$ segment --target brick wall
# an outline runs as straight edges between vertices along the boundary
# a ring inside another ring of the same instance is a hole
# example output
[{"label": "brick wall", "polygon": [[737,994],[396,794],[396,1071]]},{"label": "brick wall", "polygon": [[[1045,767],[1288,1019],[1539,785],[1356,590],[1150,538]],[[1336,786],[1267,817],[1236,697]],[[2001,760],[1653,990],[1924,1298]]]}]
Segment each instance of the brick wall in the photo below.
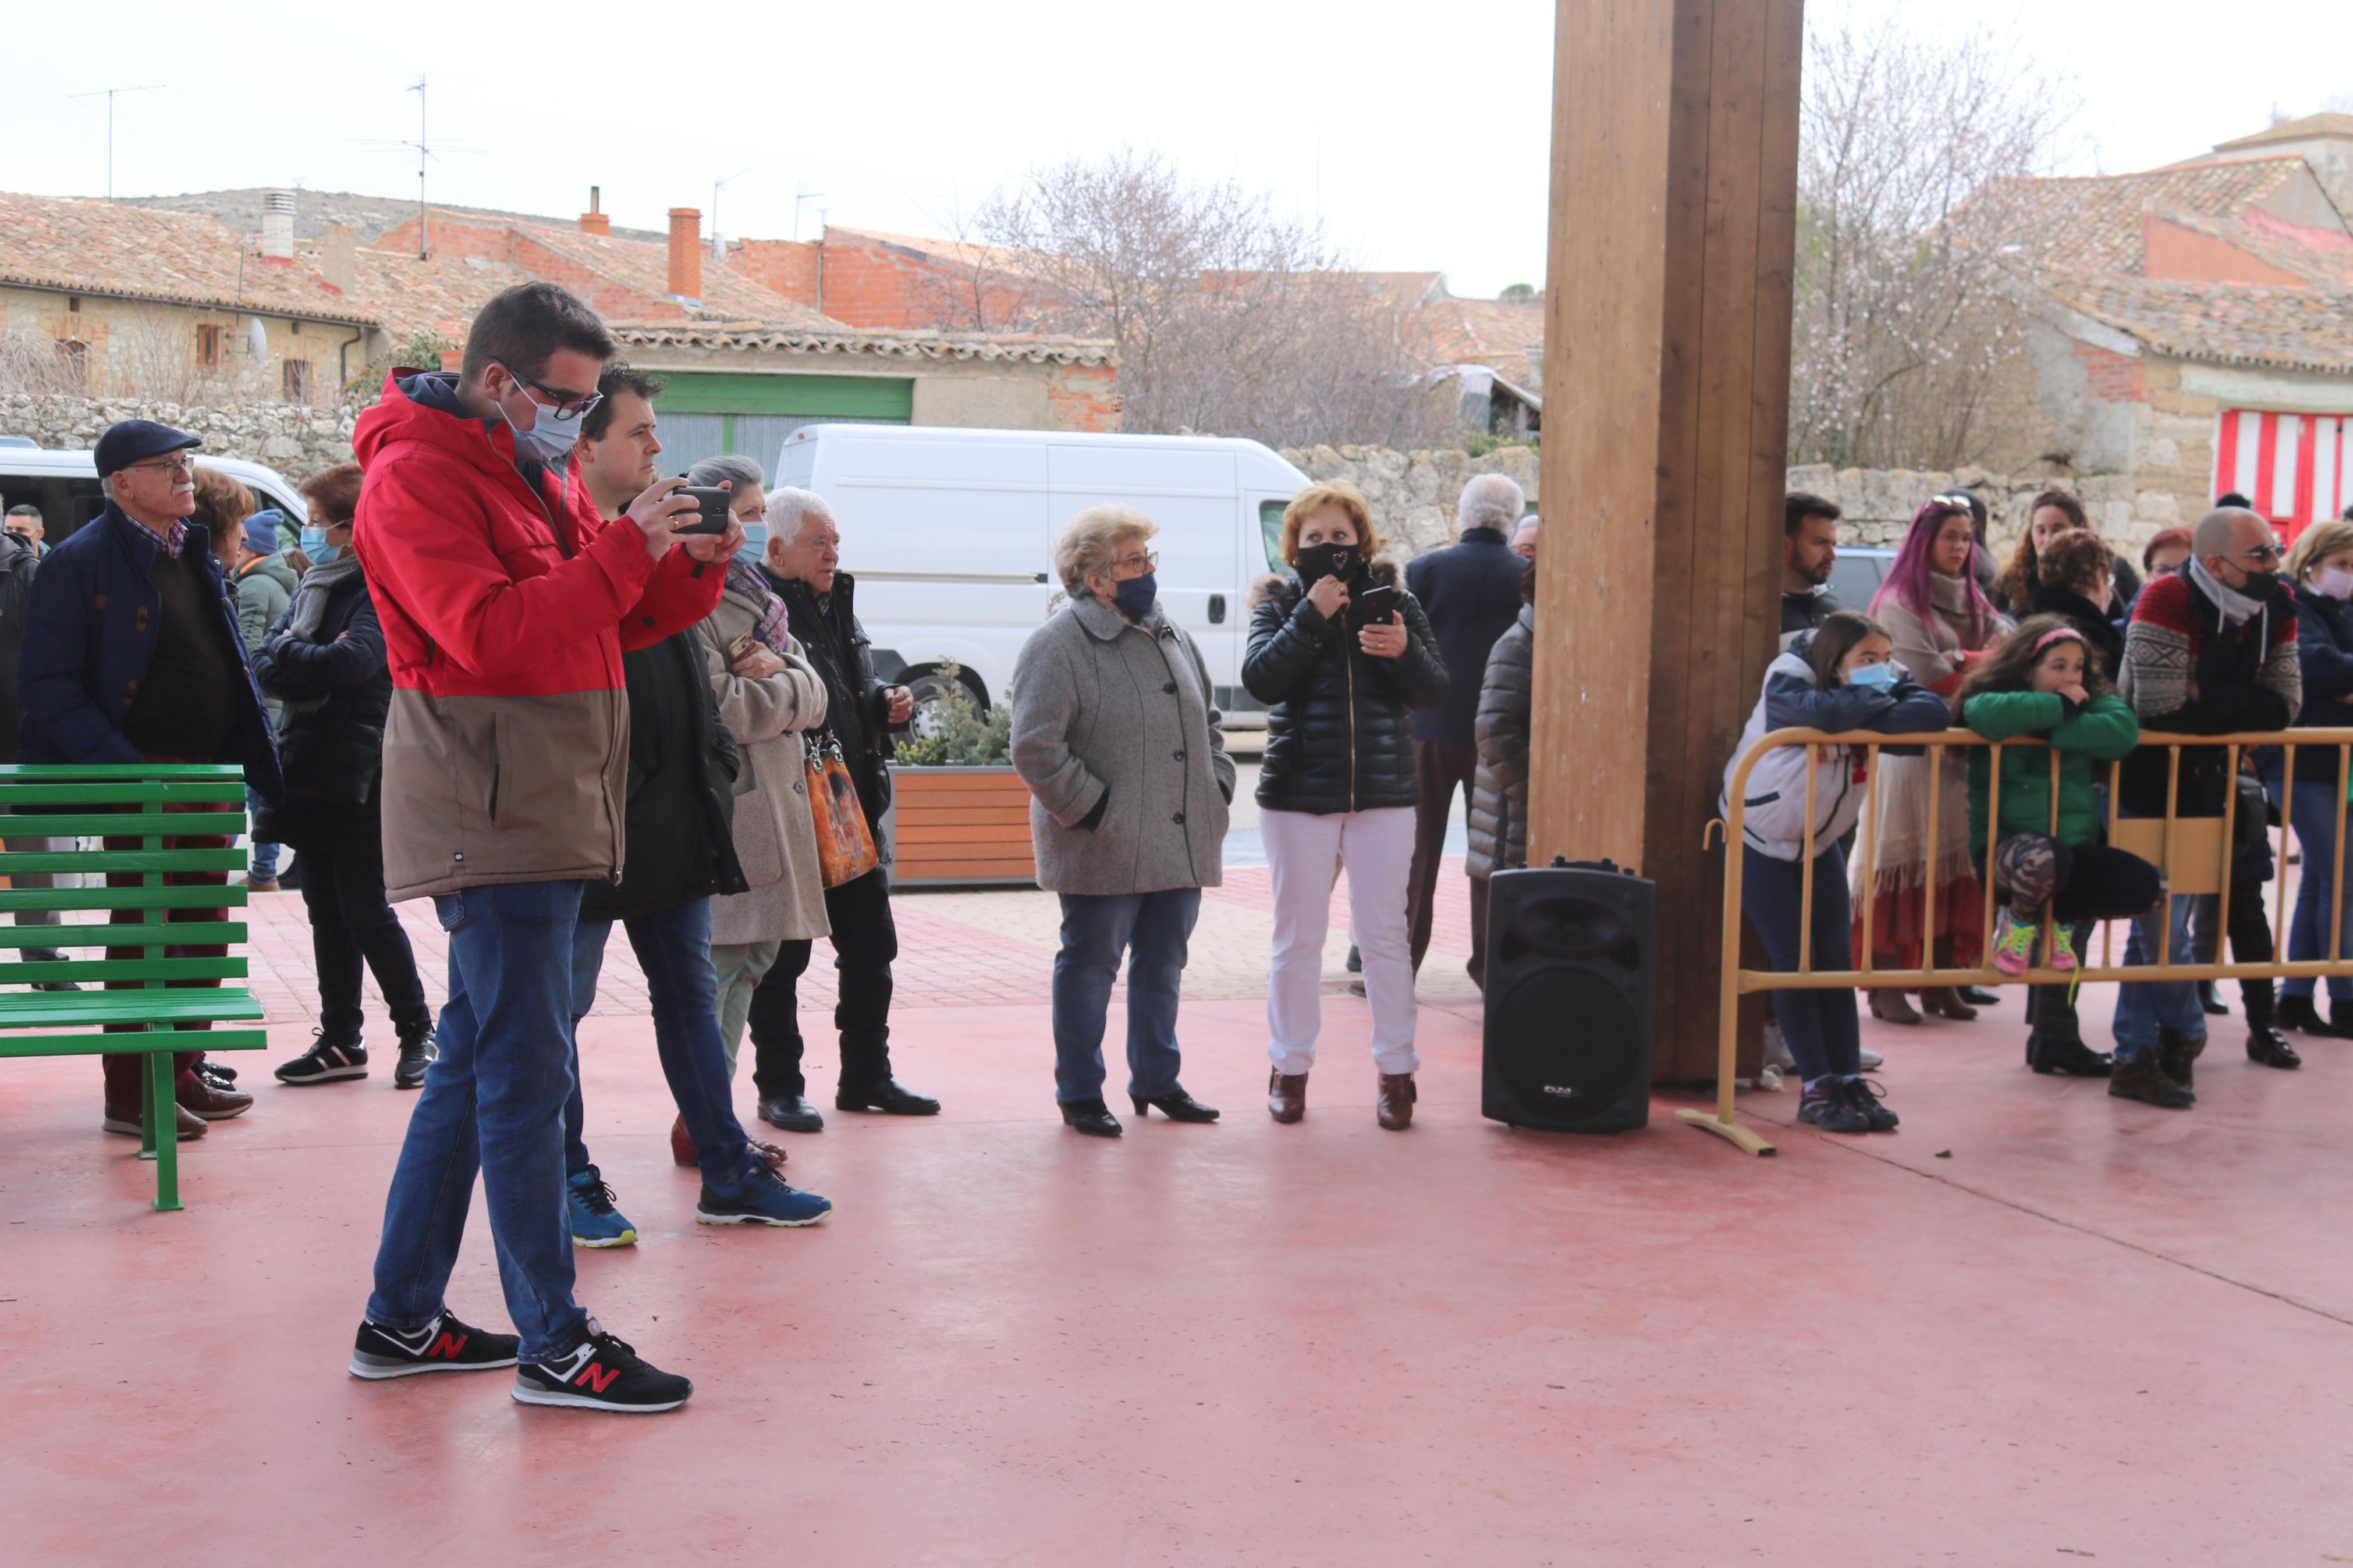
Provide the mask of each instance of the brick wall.
[{"label": "brick wall", "polygon": [[976,281],[971,267],[863,235],[828,228],[823,243],[822,310],[826,315],[859,327],[877,329],[921,329],[941,325],[971,326],[977,311],[993,328],[1034,303],[1034,289],[1016,279],[984,273]]},{"label": "brick wall", "polygon": [[728,242],[727,266],[752,281],[812,309],[818,309],[821,247],[818,242],[750,239]]},{"label": "brick wall", "polygon": [[1116,368],[1113,365],[1058,365],[1047,389],[1051,428],[1089,432],[1116,432],[1122,427],[1122,402],[1116,388]]},{"label": "brick wall", "polygon": [[2073,346],[2075,358],[2084,367],[2087,385],[2094,396],[2108,402],[2146,403],[2150,399],[2142,360],[2079,342]]}]

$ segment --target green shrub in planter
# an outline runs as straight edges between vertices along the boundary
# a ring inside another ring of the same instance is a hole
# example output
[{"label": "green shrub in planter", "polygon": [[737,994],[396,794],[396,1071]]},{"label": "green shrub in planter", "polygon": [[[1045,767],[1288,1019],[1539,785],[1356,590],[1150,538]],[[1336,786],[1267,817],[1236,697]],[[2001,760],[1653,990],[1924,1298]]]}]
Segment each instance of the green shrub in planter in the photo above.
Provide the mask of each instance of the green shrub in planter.
[{"label": "green shrub in planter", "polygon": [[984,715],[977,710],[968,689],[957,678],[957,667],[943,666],[947,691],[922,710],[922,734],[898,743],[892,759],[898,767],[1010,765],[1010,702],[998,701]]}]

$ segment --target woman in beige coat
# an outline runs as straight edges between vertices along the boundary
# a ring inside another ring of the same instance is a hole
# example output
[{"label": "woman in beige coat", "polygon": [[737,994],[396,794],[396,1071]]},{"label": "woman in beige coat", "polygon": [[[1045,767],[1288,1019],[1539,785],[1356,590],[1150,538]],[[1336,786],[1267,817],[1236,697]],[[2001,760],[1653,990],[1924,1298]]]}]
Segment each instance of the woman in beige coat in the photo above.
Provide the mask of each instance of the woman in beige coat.
[{"label": "woman in beige coat", "polygon": [[[739,748],[743,763],[734,784],[733,846],[751,890],[712,900],[712,952],[727,1063],[732,1079],[753,992],[776,960],[781,943],[830,934],[807,786],[802,732],[823,725],[827,708],[826,687],[786,626],[786,610],[756,567],[741,558],[730,563],[722,601],[699,629],[720,715]],[[696,484],[731,483],[731,511],[750,522],[759,520],[765,505],[761,470],[749,458],[721,458],[697,465],[689,477]]]}]

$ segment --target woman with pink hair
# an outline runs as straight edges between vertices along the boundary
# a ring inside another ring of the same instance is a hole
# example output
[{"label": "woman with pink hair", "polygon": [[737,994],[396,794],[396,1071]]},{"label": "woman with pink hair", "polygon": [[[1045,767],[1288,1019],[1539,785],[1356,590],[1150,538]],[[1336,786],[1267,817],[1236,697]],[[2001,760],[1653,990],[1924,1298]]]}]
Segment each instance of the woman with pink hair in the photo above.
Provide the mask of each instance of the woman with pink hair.
[{"label": "woman with pink hair", "polygon": [[[1952,750],[1939,763],[1930,756],[1884,758],[1867,828],[1875,847],[1856,857],[1855,907],[1870,906],[1872,963],[1878,969],[1924,968],[1932,955],[1936,967],[1977,967],[1982,961],[1982,890],[1968,849],[1966,752]],[[1870,614],[1888,628],[1897,662],[1922,686],[1950,700],[1967,671],[2010,626],[1980,590],[1971,570],[1976,538],[1968,508],[1934,500],[1916,511],[1887,577],[1872,601]],[[1873,1016],[1894,1023],[1916,1024],[1921,1020],[1899,988],[1873,988],[1868,994]],[[1938,1016],[1967,1021],[1977,1015],[1951,986],[1921,991],[1922,1007]],[[1940,769],[1935,820],[1929,815],[1931,771]],[[1934,907],[1928,903],[1928,868],[1935,866]],[[1857,918],[1855,941],[1861,952],[1863,922]]]}]

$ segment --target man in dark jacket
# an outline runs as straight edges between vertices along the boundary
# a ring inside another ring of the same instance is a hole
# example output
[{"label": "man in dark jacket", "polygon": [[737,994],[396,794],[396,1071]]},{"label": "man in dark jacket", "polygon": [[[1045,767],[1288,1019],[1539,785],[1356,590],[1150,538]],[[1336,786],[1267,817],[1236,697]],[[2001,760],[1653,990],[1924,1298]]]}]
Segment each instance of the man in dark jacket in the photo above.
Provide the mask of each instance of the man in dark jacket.
[{"label": "man in dark jacket", "polygon": [[[2140,595],[2127,627],[2119,691],[2147,731],[2211,734],[2284,730],[2302,706],[2295,603],[2278,575],[2281,552],[2269,525],[2251,510],[2216,509],[2196,525],[2190,559],[2180,573],[2155,580]],[[2114,1025],[2117,1047],[2109,1093],[2168,1108],[2194,1104],[2193,1062],[2206,1046],[2206,1021],[2193,981],[2126,982],[2119,986]],[[2176,770],[2165,749],[2144,746],[2124,763],[2120,786],[2120,808],[2126,816],[2162,816],[2171,795],[2177,817],[2219,817],[2236,785],[2225,747],[2184,747]],[[2176,894],[2164,910],[2136,921],[2124,961],[2128,966],[2158,962],[2196,962],[2188,927],[2193,895]]]},{"label": "man in dark jacket", "polygon": [[[8,513],[9,530],[0,535],[0,763],[16,763],[21,711],[17,695],[18,664],[31,589],[38,569],[38,552],[35,543],[39,521],[37,511],[32,513],[35,534],[21,533],[15,525],[26,521],[17,514],[33,509],[17,507]],[[59,847],[47,837],[9,837],[5,842],[7,852],[49,852]],[[16,924],[58,926],[61,918],[56,910],[18,910],[15,917]],[[31,889],[54,889],[54,876],[41,873],[16,873],[13,886]],[[25,962],[60,962],[65,955],[55,948],[26,948],[22,955]],[[79,987],[70,980],[36,983],[33,989],[71,991]]]},{"label": "man in dark jacket", "polygon": [[[271,737],[237,628],[235,602],[202,527],[185,521],[195,509],[194,437],[149,421],[131,420],[111,426],[96,445],[96,466],[108,500],[104,510],[45,557],[28,599],[18,674],[21,760],[29,763],[234,763],[243,765],[248,784],[274,800],[281,784]],[[180,1053],[175,1079],[181,1138],[200,1135],[206,1123],[248,1110],[252,1097],[220,1087],[195,1070],[201,1053]],[[137,1135],[142,1131],[141,1057],[120,1052],[104,1056],[106,1130]],[[226,885],[226,872],[183,872],[165,878],[173,885]],[[227,848],[227,837],[188,835],[166,841],[174,848]],[[211,944],[167,948],[172,957],[225,957],[226,948]],[[174,921],[225,921],[226,910],[173,910]],[[138,839],[107,839],[109,848],[137,848]],[[109,949],[109,956],[136,957],[135,949]],[[117,921],[137,921],[137,911],[123,910]]]},{"label": "man in dark jacket", "polygon": [[[867,638],[853,612],[854,580],[839,569],[840,533],[828,504],[813,492],[786,488],[769,493],[765,573],[787,608],[790,628],[828,688],[827,729],[839,742],[865,817],[886,860],[873,870],[825,891],[839,976],[835,1020],[841,1043],[836,1109],[906,1115],[936,1115],[938,1100],[913,1093],[895,1081],[888,1051],[892,972],[898,943],[889,900],[889,869],[881,821],[891,802],[892,733],[912,720],[913,700],[907,687],[885,684],[874,673]],[[813,954],[811,941],[787,941],[752,996],[747,1025],[756,1050],[755,1081],[762,1119],[786,1131],[818,1131],[822,1118],[806,1097],[796,985]]]},{"label": "man in dark jacket", "polygon": [[[1413,710],[1410,729],[1419,788],[1414,853],[1409,880],[1409,924],[1411,959],[1417,973],[1430,942],[1435,889],[1446,832],[1458,793],[1468,799],[1477,766],[1474,728],[1483,675],[1493,644],[1516,619],[1521,605],[1519,584],[1527,563],[1511,549],[1511,536],[1525,509],[1524,491],[1506,474],[1490,473],[1473,476],[1461,490],[1457,510],[1459,542],[1413,559],[1406,567],[1406,584],[1422,606],[1450,676],[1445,695],[1436,706]],[[1472,951],[1467,968],[1475,979],[1484,972],[1486,916],[1483,901],[1474,899],[1471,911]]]},{"label": "man in dark jacket", "polygon": [[[630,1245],[638,1238],[586,1150],[576,1041],[578,1024],[590,1012],[612,924],[621,921],[647,979],[657,1050],[680,1115],[672,1132],[674,1158],[701,1167],[704,1184],[694,1218],[701,1224],[805,1226],[829,1213],[829,1201],[786,1186],[752,1148],[733,1111],[711,953],[711,899],[747,890],[732,843],[733,790],[740,762],[733,738],[720,721],[697,631],[691,628],[623,655],[629,728],[626,862],[618,882],[591,883],[583,894],[572,955],[575,1053],[572,1089],[565,1110],[567,1198],[575,1245],[596,1247]],[[652,402],[663,384],[656,378],[616,363],[598,381],[603,400],[583,418],[580,476],[592,501],[608,518],[617,517],[655,478],[659,444]],[[744,542],[742,526],[731,521],[723,557],[707,567],[715,575]]]},{"label": "man in dark jacket", "polygon": [[1780,629],[1782,647],[1786,650],[1798,634],[1818,628],[1828,616],[1844,607],[1829,593],[1826,585],[1836,563],[1837,527],[1841,512],[1836,502],[1806,492],[1792,492],[1785,497],[1785,537]]}]

